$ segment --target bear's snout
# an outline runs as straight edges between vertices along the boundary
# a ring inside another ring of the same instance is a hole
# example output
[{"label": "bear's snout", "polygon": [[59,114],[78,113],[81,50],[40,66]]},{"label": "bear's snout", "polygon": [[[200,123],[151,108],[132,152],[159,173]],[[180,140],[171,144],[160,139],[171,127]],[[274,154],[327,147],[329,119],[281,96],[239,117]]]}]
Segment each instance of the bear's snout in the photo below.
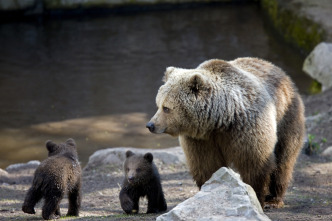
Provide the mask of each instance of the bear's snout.
[{"label": "bear's snout", "polygon": [[149,131],[153,133],[154,131],[155,133],[155,126],[153,122],[148,122],[146,125],[146,126],[149,130]]},{"label": "bear's snout", "polygon": [[129,182],[133,182],[135,178],[134,176],[129,176],[128,179]]}]

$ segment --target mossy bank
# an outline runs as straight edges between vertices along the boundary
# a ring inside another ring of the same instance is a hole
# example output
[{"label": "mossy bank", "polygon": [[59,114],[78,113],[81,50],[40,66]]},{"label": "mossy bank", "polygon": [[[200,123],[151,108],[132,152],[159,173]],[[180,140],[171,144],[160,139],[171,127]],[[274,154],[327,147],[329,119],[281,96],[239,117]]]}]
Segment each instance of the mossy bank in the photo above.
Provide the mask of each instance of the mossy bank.
[{"label": "mossy bank", "polygon": [[298,9],[301,6],[296,4],[294,5],[286,3],[282,0],[261,0],[261,4],[263,11],[267,16],[269,21],[276,30],[285,40],[287,42],[295,46],[307,54],[319,43],[327,39],[326,32],[321,25],[310,19]]}]

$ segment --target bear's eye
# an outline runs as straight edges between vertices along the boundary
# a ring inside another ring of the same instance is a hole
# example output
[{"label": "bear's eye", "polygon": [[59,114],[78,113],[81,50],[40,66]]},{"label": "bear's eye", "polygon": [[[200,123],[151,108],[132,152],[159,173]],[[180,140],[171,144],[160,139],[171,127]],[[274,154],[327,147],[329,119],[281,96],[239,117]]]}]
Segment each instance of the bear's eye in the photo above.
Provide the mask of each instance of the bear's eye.
[{"label": "bear's eye", "polygon": [[126,168],[126,171],[129,172],[129,168]]},{"label": "bear's eye", "polygon": [[141,170],[142,169],[138,168],[136,170],[137,173],[141,172]]},{"label": "bear's eye", "polygon": [[170,109],[164,106],[163,107],[163,112],[165,113],[169,113],[170,111]]}]

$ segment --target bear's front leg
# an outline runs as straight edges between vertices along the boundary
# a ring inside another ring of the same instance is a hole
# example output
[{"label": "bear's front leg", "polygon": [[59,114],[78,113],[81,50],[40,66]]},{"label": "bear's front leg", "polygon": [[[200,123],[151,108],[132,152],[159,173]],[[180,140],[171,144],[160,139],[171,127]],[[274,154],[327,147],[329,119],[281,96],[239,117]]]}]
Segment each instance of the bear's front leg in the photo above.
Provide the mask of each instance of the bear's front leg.
[{"label": "bear's front leg", "polygon": [[25,200],[22,206],[22,211],[25,213],[31,214],[35,214],[36,213],[34,207],[40,200],[42,197],[42,193],[38,190],[33,187],[31,187],[28,192],[26,196]]},{"label": "bear's front leg", "polygon": [[150,188],[150,190],[147,195],[148,202],[148,206],[147,213],[158,213],[167,210],[167,205],[163,194],[161,185],[157,183],[155,187],[154,188]]},{"label": "bear's front leg", "polygon": [[128,214],[137,213],[138,213],[139,208],[138,204],[139,202],[139,198],[135,197],[131,197],[129,193],[126,189],[122,189],[120,192],[120,196],[119,197],[122,209]]},{"label": "bear's front leg", "polygon": [[55,212],[55,215],[59,217],[61,217],[60,206],[59,204],[58,207]]}]

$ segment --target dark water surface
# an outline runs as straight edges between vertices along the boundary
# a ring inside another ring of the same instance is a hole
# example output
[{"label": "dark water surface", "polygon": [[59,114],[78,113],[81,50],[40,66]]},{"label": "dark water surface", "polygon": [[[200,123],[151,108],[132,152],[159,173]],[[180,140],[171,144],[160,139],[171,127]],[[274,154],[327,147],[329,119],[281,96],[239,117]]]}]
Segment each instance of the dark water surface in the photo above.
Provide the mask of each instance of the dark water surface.
[{"label": "dark water surface", "polygon": [[264,58],[280,66],[290,74],[302,93],[305,93],[311,81],[301,70],[303,57],[284,45],[266,30],[263,19],[258,8],[252,5],[221,5],[189,9],[119,14],[105,17],[83,18],[60,20],[50,20],[37,23],[21,22],[0,25],[0,167],[4,168],[9,164],[28,161],[34,159],[42,159],[46,157],[45,141],[49,139],[59,143],[71,137],[77,141],[80,159],[84,164],[95,150],[107,147],[129,146],[144,148],[162,148],[179,145],[177,139],[166,135],[152,135],[144,126],[156,110],[155,99],[165,68],[171,66],[193,68],[207,59],[216,58],[228,60],[244,56],[252,56]]}]

